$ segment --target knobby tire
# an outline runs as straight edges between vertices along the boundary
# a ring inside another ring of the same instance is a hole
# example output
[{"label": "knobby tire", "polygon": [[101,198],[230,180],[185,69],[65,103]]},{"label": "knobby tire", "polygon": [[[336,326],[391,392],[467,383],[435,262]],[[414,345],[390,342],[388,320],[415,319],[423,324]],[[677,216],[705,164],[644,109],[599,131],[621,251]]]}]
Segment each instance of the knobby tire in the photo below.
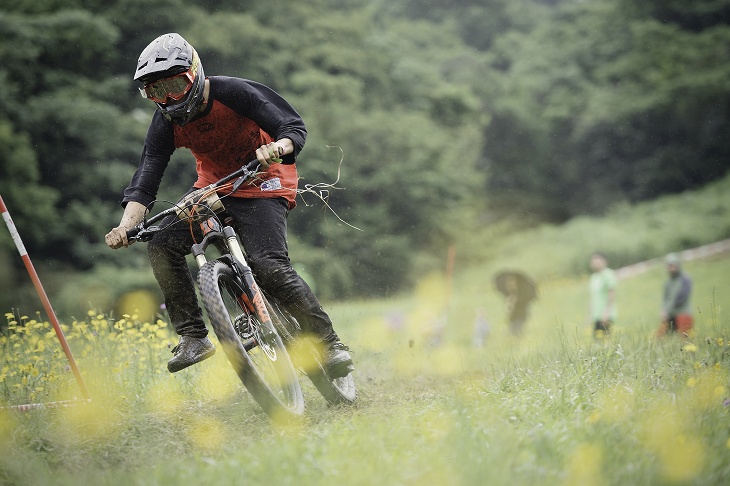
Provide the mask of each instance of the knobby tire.
[{"label": "knobby tire", "polygon": [[[304,400],[295,369],[280,336],[276,333],[271,321],[255,313],[251,313],[240,297],[244,292],[240,281],[231,267],[221,261],[216,260],[206,263],[200,270],[198,276],[201,299],[209,317],[211,325],[229,361],[246,388],[268,415],[277,418],[302,415],[304,411]],[[257,329],[258,333],[251,330]]]}]

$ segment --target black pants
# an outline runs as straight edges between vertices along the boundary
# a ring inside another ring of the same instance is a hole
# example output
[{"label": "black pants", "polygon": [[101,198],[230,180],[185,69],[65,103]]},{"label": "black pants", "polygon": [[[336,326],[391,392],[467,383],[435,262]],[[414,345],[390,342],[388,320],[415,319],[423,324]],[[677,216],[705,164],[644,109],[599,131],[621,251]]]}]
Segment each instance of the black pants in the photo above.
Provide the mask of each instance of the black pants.
[{"label": "black pants", "polygon": [[[246,251],[248,263],[260,288],[276,298],[298,321],[304,331],[314,334],[324,341],[332,342],[338,339],[329,317],[308,285],[294,270],[288,257],[287,232],[286,222],[288,214],[287,202],[283,198],[253,199],[228,197],[224,201],[226,211],[233,219],[233,224]],[[148,244],[148,253],[153,271],[163,293],[171,322],[177,334],[204,338],[207,333],[196,294],[193,279],[185,258],[190,252],[193,241],[188,223],[178,220],[176,224],[156,234]],[[197,241],[202,240],[202,231],[198,227],[194,228]],[[177,219],[173,216],[161,223],[162,228]]]},{"label": "black pants", "polygon": [[600,320],[596,320],[594,324],[594,330],[597,331],[603,331],[607,333],[610,332],[613,322],[610,320],[604,321]]}]

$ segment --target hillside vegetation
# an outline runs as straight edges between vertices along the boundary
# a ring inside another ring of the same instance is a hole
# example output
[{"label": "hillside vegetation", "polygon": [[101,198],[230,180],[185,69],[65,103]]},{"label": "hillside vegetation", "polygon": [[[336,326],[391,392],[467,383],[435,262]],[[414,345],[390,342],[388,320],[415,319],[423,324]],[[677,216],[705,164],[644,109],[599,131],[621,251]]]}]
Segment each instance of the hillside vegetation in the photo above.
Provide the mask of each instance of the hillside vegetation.
[{"label": "hillside vegetation", "polygon": [[[485,276],[504,268],[522,269],[542,281],[588,273],[588,259],[593,252],[599,251],[607,255],[611,265],[616,268],[660,257],[667,253],[679,251],[719,241],[730,237],[730,175],[697,191],[687,191],[680,194],[663,196],[655,200],[638,204],[621,203],[613,206],[603,217],[580,216],[560,225],[545,224],[523,231],[512,231],[497,227],[478,236],[482,241],[467,238],[457,246],[461,248],[471,245],[483,248],[486,263],[463,269],[470,274],[481,273]],[[505,231],[505,236],[500,235],[498,231]]]},{"label": "hillside vegetation", "polygon": [[[364,231],[356,231],[327,212],[314,194],[308,194],[289,220],[297,252],[323,297],[334,299],[385,296],[411,289],[423,273],[440,269],[448,247],[497,221],[522,228],[588,214],[599,215],[620,201],[633,203],[700,187],[727,174],[729,153],[725,135],[730,129],[730,0],[681,1],[577,0],[335,0],[243,2],[231,0],[65,0],[6,0],[0,13],[0,81],[0,190],[32,256],[61,273],[96,272],[99,279],[108,277],[108,268],[143,270],[148,263],[140,250],[111,252],[103,243],[103,235],[120,221],[120,197],[140,158],[144,134],[155,106],[140,97],[132,77],[138,55],[151,40],[166,32],[178,31],[198,49],[206,74],[241,76],[268,84],[289,99],[306,120],[309,136],[298,163],[303,184],[334,183],[341,168],[338,186],[323,193],[341,218]],[[16,305],[26,282],[10,241],[0,230],[0,274],[10,283],[0,295],[1,306]],[[182,150],[171,161],[159,197],[174,200],[192,184],[194,161]],[[461,249],[462,257],[486,244]]]}]

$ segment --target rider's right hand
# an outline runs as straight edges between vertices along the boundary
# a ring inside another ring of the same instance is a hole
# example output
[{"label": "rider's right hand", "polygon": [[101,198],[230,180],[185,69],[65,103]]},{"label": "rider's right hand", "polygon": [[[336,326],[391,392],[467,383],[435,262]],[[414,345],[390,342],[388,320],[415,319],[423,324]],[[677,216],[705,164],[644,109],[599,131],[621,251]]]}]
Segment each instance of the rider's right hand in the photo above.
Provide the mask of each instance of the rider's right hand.
[{"label": "rider's right hand", "polygon": [[127,228],[120,226],[113,228],[110,232],[105,235],[105,242],[109,247],[113,249],[117,249],[121,247],[128,247],[129,243],[127,237]]},{"label": "rider's right hand", "polygon": [[113,249],[117,249],[121,247],[128,247],[130,243],[127,238],[127,231],[134,227],[143,220],[147,208],[143,204],[131,201],[126,204],[125,210],[119,225],[106,234],[105,241],[108,246]]}]

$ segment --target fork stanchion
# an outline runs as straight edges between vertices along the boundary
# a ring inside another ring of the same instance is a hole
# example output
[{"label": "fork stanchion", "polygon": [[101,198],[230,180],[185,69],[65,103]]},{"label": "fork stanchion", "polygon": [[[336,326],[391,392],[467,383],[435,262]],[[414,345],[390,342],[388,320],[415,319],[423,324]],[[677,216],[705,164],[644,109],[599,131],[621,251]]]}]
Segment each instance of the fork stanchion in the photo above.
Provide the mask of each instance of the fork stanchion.
[{"label": "fork stanchion", "polygon": [[51,321],[54,329],[67,358],[71,369],[77,381],[84,399],[89,399],[88,393],[72,354],[57,318],[36,271],[33,265],[16,228],[1,196],[0,197],[0,211],[15,244],[34,285],[36,290]]}]

